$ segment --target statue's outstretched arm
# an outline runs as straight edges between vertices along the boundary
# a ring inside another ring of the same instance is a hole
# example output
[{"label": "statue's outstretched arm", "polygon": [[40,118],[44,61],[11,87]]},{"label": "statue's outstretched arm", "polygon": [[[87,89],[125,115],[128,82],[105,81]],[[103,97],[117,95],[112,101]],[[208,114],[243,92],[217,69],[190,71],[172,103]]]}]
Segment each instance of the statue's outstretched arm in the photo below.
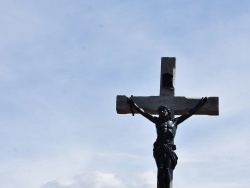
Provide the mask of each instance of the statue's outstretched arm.
[{"label": "statue's outstretched arm", "polygon": [[198,104],[186,114],[183,115],[177,118],[177,125],[181,123],[190,117],[194,114],[195,114],[198,109],[206,103],[207,99],[207,97],[202,97],[204,98],[201,98]]},{"label": "statue's outstretched arm", "polygon": [[130,106],[143,116],[145,117],[152,122],[155,123],[155,119],[154,116],[153,116],[150,114],[146,112],[135,103],[133,99],[133,96],[129,97],[127,97],[127,101]]}]

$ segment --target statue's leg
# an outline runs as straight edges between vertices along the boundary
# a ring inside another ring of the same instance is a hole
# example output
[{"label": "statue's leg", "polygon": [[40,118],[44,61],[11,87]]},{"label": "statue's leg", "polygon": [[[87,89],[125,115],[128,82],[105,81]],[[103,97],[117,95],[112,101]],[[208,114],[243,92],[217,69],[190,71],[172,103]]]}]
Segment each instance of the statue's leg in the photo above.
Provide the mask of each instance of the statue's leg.
[{"label": "statue's leg", "polygon": [[157,188],[165,188],[164,183],[164,172],[162,168],[158,168],[157,181]]},{"label": "statue's leg", "polygon": [[164,171],[163,166],[164,168],[162,158],[157,155],[154,155],[157,167],[157,188],[164,188]]},{"label": "statue's leg", "polygon": [[163,166],[164,172],[164,184],[165,184],[164,188],[172,188],[173,176],[173,169],[171,167],[171,160],[167,155],[164,160]]},{"label": "statue's leg", "polygon": [[173,172],[172,168],[168,168],[168,177],[166,178],[167,180],[166,184],[166,188],[172,188],[173,184]]},{"label": "statue's leg", "polygon": [[157,188],[172,188],[172,186],[173,178],[172,180],[173,170],[170,168],[165,169],[163,168],[158,168],[157,181]]},{"label": "statue's leg", "polygon": [[165,152],[164,154],[164,150],[160,149],[156,151],[154,151],[154,156],[158,170],[157,179],[157,188],[172,188],[171,183],[172,183],[172,179],[173,171],[171,167],[171,160]]},{"label": "statue's leg", "polygon": [[161,149],[159,148],[155,149],[154,150],[154,156],[157,167],[157,188],[164,188],[164,171],[163,166],[164,168],[163,161],[163,153]]}]

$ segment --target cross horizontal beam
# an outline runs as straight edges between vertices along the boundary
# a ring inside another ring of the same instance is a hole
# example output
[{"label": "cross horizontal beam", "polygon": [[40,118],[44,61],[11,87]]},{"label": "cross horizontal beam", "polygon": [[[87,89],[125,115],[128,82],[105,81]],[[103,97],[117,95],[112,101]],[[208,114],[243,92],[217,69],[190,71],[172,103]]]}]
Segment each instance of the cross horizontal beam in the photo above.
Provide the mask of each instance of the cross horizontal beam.
[{"label": "cross horizontal beam", "polygon": [[[158,110],[157,112],[158,107],[162,105],[167,106],[172,110],[173,110],[175,115],[181,115],[185,114],[191,109],[195,107],[198,103],[200,99],[201,98],[188,98],[180,96],[150,96],[146,97],[138,96],[133,97],[133,98],[136,104],[147,112],[151,114],[158,114]],[[207,102],[194,114],[205,115],[219,115],[219,98],[217,97],[208,97],[208,98]],[[127,97],[124,95],[119,95],[117,96],[116,105],[116,110],[118,114],[126,114],[131,113],[130,107],[127,102]],[[138,113],[135,110],[134,113]]]}]

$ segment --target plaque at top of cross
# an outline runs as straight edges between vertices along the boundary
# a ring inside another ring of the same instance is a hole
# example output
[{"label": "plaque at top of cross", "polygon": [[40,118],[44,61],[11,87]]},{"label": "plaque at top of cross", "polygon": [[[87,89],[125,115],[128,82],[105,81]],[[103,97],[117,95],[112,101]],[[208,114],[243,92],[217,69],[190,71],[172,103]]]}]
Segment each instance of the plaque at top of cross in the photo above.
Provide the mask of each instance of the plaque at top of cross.
[{"label": "plaque at top of cross", "polygon": [[[161,57],[161,66],[160,89],[160,96],[134,96],[133,98],[136,103],[146,112],[153,114],[158,114],[158,107],[166,105],[173,111],[172,115],[182,115],[188,112],[194,106],[199,102],[200,98],[187,98],[183,96],[175,96],[175,66],[176,68],[175,58],[171,57]],[[195,114],[206,115],[219,115],[219,97],[208,97],[206,104],[201,107]],[[124,95],[118,95],[116,101],[116,109],[118,114],[123,114],[132,113],[130,106],[127,102],[127,97]],[[139,113],[135,111],[134,113]]]}]

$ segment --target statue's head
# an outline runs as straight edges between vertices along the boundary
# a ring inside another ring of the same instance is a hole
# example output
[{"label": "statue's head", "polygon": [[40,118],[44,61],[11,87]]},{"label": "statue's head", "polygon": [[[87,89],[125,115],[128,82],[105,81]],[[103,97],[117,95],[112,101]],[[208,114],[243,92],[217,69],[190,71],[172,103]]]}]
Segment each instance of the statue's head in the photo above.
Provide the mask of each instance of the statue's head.
[{"label": "statue's head", "polygon": [[171,117],[171,113],[170,109],[166,106],[159,106],[158,109],[159,117],[169,117],[170,118]]}]

